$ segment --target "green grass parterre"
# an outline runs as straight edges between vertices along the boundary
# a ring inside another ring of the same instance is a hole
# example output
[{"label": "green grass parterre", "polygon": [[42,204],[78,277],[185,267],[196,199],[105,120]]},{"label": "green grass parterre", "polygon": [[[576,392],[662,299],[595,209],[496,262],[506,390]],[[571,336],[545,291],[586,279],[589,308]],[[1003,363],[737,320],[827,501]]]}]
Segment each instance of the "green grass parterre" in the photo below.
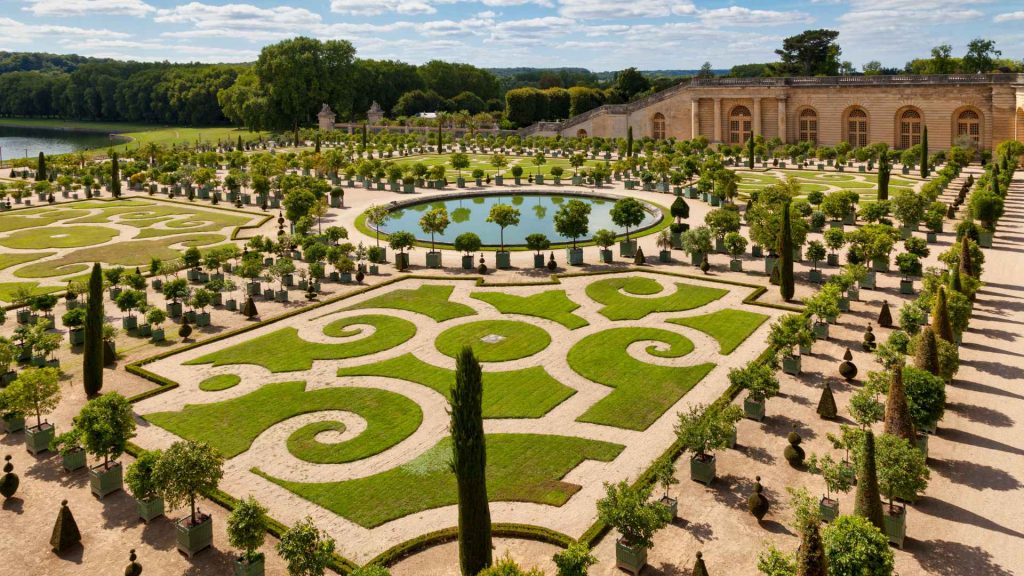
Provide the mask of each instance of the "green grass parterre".
[{"label": "green grass parterre", "polygon": [[467,346],[471,348],[480,362],[498,362],[514,360],[533,355],[550,345],[551,337],[545,330],[525,322],[510,320],[484,320],[457,325],[442,332],[435,341],[435,346],[441,353],[454,358]]},{"label": "green grass parterre", "polygon": [[720,345],[720,354],[727,355],[732,352],[764,322],[769,319],[767,315],[729,308],[717,311],[710,314],[682,318],[668,319],[667,322],[693,328],[702,331],[715,339]]},{"label": "green grass parterre", "polygon": [[674,312],[694,309],[714,301],[724,296],[729,291],[724,289],[705,287],[677,282],[675,293],[655,298],[638,298],[627,295],[648,296],[660,293],[664,290],[660,283],[650,278],[633,276],[605,279],[591,283],[586,288],[586,293],[592,300],[605,305],[599,312],[610,320],[636,320],[656,312]]},{"label": "green grass parterre", "polygon": [[435,285],[427,284],[414,289],[397,289],[373,298],[359,304],[346,308],[346,310],[381,308],[403,310],[425,315],[439,322],[461,317],[475,315],[476,311],[470,307],[460,303],[452,302],[448,299],[455,287],[448,285]]},{"label": "green grass parterre", "polygon": [[571,330],[587,326],[588,322],[581,317],[572,313],[581,306],[569,299],[564,290],[551,290],[528,296],[520,296],[498,292],[473,292],[470,296],[475,299],[485,302],[496,308],[500,312],[506,314],[519,314],[547,319],[560,324]]}]

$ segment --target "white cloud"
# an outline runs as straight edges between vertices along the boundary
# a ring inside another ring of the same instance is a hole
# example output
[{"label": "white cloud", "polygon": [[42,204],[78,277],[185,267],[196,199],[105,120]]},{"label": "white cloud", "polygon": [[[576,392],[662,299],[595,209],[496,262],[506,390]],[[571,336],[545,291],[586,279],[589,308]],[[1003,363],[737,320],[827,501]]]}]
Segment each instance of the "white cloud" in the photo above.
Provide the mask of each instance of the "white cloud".
[{"label": "white cloud", "polygon": [[700,18],[706,25],[723,27],[734,26],[769,26],[812,23],[814,20],[809,14],[796,11],[755,10],[738,6],[731,6],[726,8],[701,11]]},{"label": "white cloud", "polygon": [[82,41],[93,38],[129,38],[131,34],[105,29],[91,29],[75,27],[52,25],[30,25],[5,17],[0,17],[0,28],[3,32],[4,40],[13,43],[26,43],[38,41],[44,42],[51,37],[62,36],[73,37]]},{"label": "white cloud", "polygon": [[626,2],[619,0],[559,0],[559,13],[565,17],[581,19],[663,18],[674,14],[679,15],[695,14],[697,10],[690,0],[637,0]]},{"label": "white cloud", "polygon": [[390,12],[407,15],[428,14],[433,14],[437,11],[429,2],[422,0],[332,0],[330,5],[332,12],[347,14],[367,16],[378,15]]},{"label": "white cloud", "polygon": [[192,2],[169,9],[159,9],[153,20],[159,23],[184,24],[191,24],[200,29],[217,29],[243,31],[247,32],[255,30],[282,30],[292,32],[310,27],[320,23],[321,19],[320,15],[305,9],[286,6],[263,8],[248,4],[234,4],[214,5]]},{"label": "white cloud", "polygon": [[37,16],[78,16],[99,14],[143,17],[157,9],[141,0],[27,0],[29,5],[23,8]]},{"label": "white cloud", "polygon": [[994,17],[994,22],[999,23],[1011,22],[1016,21],[1024,21],[1024,10],[1012,12],[999,14]]}]

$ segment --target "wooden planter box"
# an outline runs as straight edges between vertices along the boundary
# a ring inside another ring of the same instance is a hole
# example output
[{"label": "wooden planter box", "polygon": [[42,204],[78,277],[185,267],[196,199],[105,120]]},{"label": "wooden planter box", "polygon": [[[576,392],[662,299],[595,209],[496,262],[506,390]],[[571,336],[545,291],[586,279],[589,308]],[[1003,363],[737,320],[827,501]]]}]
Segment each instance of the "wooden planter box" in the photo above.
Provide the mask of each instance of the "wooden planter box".
[{"label": "wooden planter box", "polygon": [[155,497],[147,500],[136,500],[137,512],[140,519],[147,524],[154,519],[164,515],[165,509],[164,500],[159,497]]},{"label": "wooden planter box", "polygon": [[765,400],[758,400],[748,396],[744,399],[743,404],[744,416],[749,419],[755,420],[759,422],[763,421],[765,414]]},{"label": "wooden planter box", "polygon": [[578,266],[582,266],[584,262],[583,259],[583,248],[566,248],[566,260],[569,265]]},{"label": "wooden planter box", "polygon": [[676,498],[672,498],[668,496],[663,496],[657,501],[662,505],[666,507],[669,511],[673,520],[677,518],[678,508],[678,501]]},{"label": "wooden planter box", "polygon": [[634,258],[636,251],[636,240],[631,240],[629,241],[621,241],[619,244],[619,253],[620,257],[627,258]]},{"label": "wooden planter box", "polygon": [[247,562],[243,559],[237,559],[234,563],[234,567],[233,576],[264,576],[265,572],[265,557],[259,554],[259,557],[254,559],[250,562]]},{"label": "wooden planter box", "polygon": [[409,264],[409,257],[408,253],[400,252],[395,255],[395,266],[399,271],[404,270],[408,268]]},{"label": "wooden planter box", "polygon": [[639,575],[642,570],[647,563],[647,550],[645,549],[632,547],[624,543],[621,537],[616,542],[616,567],[620,569],[628,571],[635,575]]},{"label": "wooden planter box", "polygon": [[613,252],[609,249],[600,249],[599,252],[599,261],[602,263],[609,264],[613,262]]},{"label": "wooden planter box", "polygon": [[25,441],[26,449],[34,455],[47,451],[55,435],[55,430],[54,425],[44,422],[40,425],[31,427],[25,429]]},{"label": "wooden planter box", "polygon": [[123,468],[119,462],[112,462],[105,470],[102,464],[89,469],[90,487],[93,494],[99,498],[103,498],[107,495],[122,489],[123,485]]},{"label": "wooden planter box", "polygon": [[431,268],[437,269],[442,267],[442,253],[439,251],[432,252],[427,252],[426,257],[426,267]]},{"label": "wooden planter box", "polygon": [[533,258],[534,268],[545,268],[545,258],[543,254],[534,254]]},{"label": "wooden planter box", "polygon": [[208,516],[204,516],[198,524],[194,526],[190,525],[191,519],[190,517],[183,518],[175,522],[177,549],[182,552],[190,559],[197,553],[212,545],[213,536],[212,521],[212,517]]},{"label": "wooden planter box", "polygon": [[819,503],[819,510],[822,520],[826,522],[830,522],[839,516],[839,501],[825,497],[822,497]]},{"label": "wooden planter box", "polygon": [[812,327],[816,339],[823,340],[828,340],[829,336],[829,327],[828,323],[820,322],[815,322]]},{"label": "wooden planter box", "polygon": [[62,455],[62,467],[68,472],[73,472],[86,466],[86,452],[80,448]]},{"label": "wooden planter box", "polygon": [[505,269],[510,269],[511,267],[510,259],[511,253],[507,251],[499,251],[495,253],[496,264],[496,268],[504,270]]},{"label": "wooden planter box", "polygon": [[902,506],[883,506],[885,532],[888,538],[890,543],[902,549],[906,533],[906,508]]},{"label": "wooden planter box", "polygon": [[699,482],[709,486],[716,476],[716,456],[710,455],[704,459],[700,459],[695,456],[690,458],[690,479]]},{"label": "wooden planter box", "polygon": [[783,356],[782,364],[783,366],[783,372],[787,374],[796,375],[800,374],[801,370],[801,356]]}]

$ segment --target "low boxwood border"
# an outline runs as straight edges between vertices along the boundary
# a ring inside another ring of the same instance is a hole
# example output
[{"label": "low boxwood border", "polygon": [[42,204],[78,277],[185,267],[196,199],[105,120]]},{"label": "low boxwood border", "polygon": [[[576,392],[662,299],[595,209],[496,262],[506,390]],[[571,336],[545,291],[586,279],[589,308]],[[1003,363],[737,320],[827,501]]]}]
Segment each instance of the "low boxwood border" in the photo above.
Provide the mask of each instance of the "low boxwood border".
[{"label": "low boxwood border", "polygon": [[[646,228],[630,232],[630,240],[634,239],[649,236],[669,227],[673,221],[669,209],[659,203],[642,199],[637,199],[660,210],[662,214],[661,219],[656,223]],[[529,195],[554,196],[575,196],[597,198],[608,200],[627,197],[629,196],[604,195],[593,193],[577,192],[561,194],[553,194],[542,191],[530,191]],[[378,232],[371,228],[366,221],[366,210],[357,216],[354,222],[355,228],[367,237],[376,239]],[[428,203],[437,199],[456,197],[460,195],[440,195],[432,197],[427,197],[415,202],[411,202],[405,206],[424,203]],[[513,252],[531,251],[527,246],[520,244],[505,244],[506,251]],[[551,243],[549,250],[569,248],[573,246],[572,242]],[[465,193],[466,197],[486,195],[494,195],[509,196],[509,193],[501,194],[494,192]],[[436,248],[455,251],[454,244],[434,242]],[[575,242],[578,248],[594,246],[593,240]],[[485,245],[479,250],[483,251],[496,252],[501,246]],[[413,245],[423,248],[430,248],[430,243],[418,240]],[[380,231],[380,241],[387,243],[390,235]],[[615,236],[617,241],[625,240],[625,234]]]},{"label": "low boxwood border", "polygon": [[[799,313],[801,308],[757,301],[769,289],[763,286],[730,280],[633,267],[620,270],[583,271],[552,274],[548,280],[523,283],[506,282],[490,283],[482,276],[460,278],[434,275],[403,275],[310,305],[283,313],[267,319],[179,347],[170,349],[153,356],[128,364],[127,371],[155,383],[158,387],[130,397],[129,402],[135,403],[177,388],[180,384],[145,369],[145,365],[197,347],[212,343],[265,326],[274,322],[311,311],[379,288],[407,280],[469,281],[481,287],[553,286],[561,284],[561,278],[613,275],[628,272],[645,272],[675,277],[748,288],[753,289],[742,303]],[[422,550],[457,539],[458,531],[455,526],[422,535],[389,548],[367,563],[388,566]],[[496,523],[492,525],[492,535],[499,536],[535,540],[565,547],[577,541],[560,532],[533,525]],[[655,463],[663,458],[669,458],[675,463],[684,451],[677,440],[634,480],[634,486],[647,486],[655,484]],[[578,540],[591,548],[610,531],[610,526],[598,520],[585,531]],[[238,500],[219,489],[206,497],[228,510],[233,510]],[[348,574],[358,566],[350,560],[336,554],[330,567],[341,574]],[[739,387],[731,385],[714,403],[721,404],[731,402],[742,391]],[[269,518],[268,532],[278,538],[287,530],[285,524]],[[764,363],[774,358],[777,351],[768,346],[753,362]],[[128,453],[136,457],[142,449],[129,441]]]}]

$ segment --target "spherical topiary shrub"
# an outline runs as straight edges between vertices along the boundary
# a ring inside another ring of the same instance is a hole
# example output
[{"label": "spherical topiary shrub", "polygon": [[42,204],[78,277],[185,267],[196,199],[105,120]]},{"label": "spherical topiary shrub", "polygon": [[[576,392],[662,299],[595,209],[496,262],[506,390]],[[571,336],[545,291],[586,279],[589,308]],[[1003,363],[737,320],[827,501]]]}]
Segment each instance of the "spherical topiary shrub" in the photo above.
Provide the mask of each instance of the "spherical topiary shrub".
[{"label": "spherical topiary shrub", "polygon": [[784,456],[791,466],[799,468],[803,465],[805,457],[805,452],[801,446],[802,438],[795,429],[788,434],[787,439],[789,444],[784,451]]},{"label": "spherical topiary shrub", "polygon": [[822,419],[833,419],[837,416],[838,412],[832,389],[829,381],[826,381],[823,387],[817,408],[817,412]]},{"label": "spherical topiary shrub", "polygon": [[891,312],[887,301],[883,301],[883,304],[878,317],[878,323],[880,327],[891,328],[893,320]]},{"label": "spherical topiary shrub", "polygon": [[706,254],[705,254],[700,264],[700,268],[703,273],[707,274],[710,269],[710,265]]},{"label": "spherical topiary shrub", "polygon": [[131,549],[129,558],[130,562],[126,567],[124,571],[124,576],[139,576],[143,573],[143,568],[141,564],[137,562],[137,557],[134,549]]},{"label": "spherical topiary shrub", "polygon": [[844,355],[844,360],[839,367],[839,372],[846,380],[851,381],[856,377],[858,370],[856,366],[852,361],[853,357],[851,352],[848,347]]},{"label": "spherical topiary shrub", "polygon": [[760,476],[756,476],[753,492],[748,499],[747,503],[749,512],[756,517],[759,523],[767,513],[770,507],[770,503],[768,499],[763,493],[763,488],[760,482]]},{"label": "spherical topiary shrub", "polygon": [[179,329],[178,333],[182,340],[186,340],[191,334],[193,329],[191,325],[188,321],[187,317],[183,317],[182,323]]},{"label": "spherical topiary shrub", "polygon": [[488,269],[485,263],[485,260],[482,254],[481,255],[478,267],[477,266],[478,273],[482,275],[486,274]]},{"label": "spherical topiary shrub", "polygon": [[876,347],[876,338],[873,332],[872,325],[869,323],[863,335],[862,348],[865,352],[869,352],[873,351]]},{"label": "spherical topiary shrub", "polygon": [[554,271],[557,267],[557,263],[555,259],[554,254],[555,253],[551,252],[547,263],[547,267],[550,271]]},{"label": "spherical topiary shrub", "polygon": [[5,459],[6,462],[3,469],[4,475],[0,481],[0,494],[6,499],[11,498],[16,492],[20,484],[20,480],[17,474],[13,472],[14,467],[10,461],[12,457],[6,454]]}]

